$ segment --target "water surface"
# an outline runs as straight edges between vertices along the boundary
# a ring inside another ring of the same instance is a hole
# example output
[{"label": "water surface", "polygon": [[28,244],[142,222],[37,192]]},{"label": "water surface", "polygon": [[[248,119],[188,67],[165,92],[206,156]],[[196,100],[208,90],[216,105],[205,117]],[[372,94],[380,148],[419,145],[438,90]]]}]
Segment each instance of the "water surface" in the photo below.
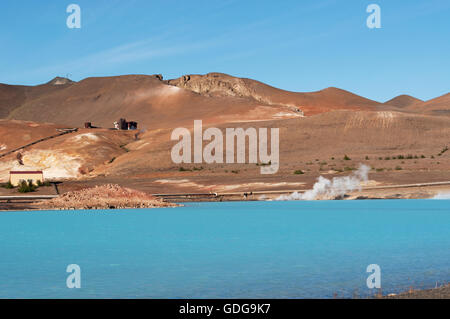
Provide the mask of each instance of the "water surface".
[{"label": "water surface", "polygon": [[[0,298],[316,298],[330,298],[337,293],[340,297],[365,296],[375,293],[366,287],[366,266],[377,263],[381,267],[383,293],[397,292],[411,287],[426,288],[450,280],[450,200],[381,200],[376,201],[254,202],[191,203],[182,208],[94,211],[0,212]],[[81,268],[82,289],[67,289],[66,284],[66,266],[77,263]]]}]

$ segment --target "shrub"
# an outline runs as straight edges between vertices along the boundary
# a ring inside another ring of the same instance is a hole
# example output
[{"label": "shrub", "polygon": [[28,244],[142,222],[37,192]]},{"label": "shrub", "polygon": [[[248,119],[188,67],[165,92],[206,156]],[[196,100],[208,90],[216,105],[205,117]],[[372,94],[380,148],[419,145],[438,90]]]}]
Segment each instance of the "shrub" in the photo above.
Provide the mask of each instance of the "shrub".
[{"label": "shrub", "polygon": [[125,152],[129,152],[130,150],[125,146],[128,144],[123,144],[119,146],[121,147],[119,148],[122,148]]},{"label": "shrub", "polygon": [[397,167],[396,165],[395,170],[402,170],[402,167],[398,166]]},{"label": "shrub", "polygon": [[9,180],[8,183],[2,185],[3,188],[9,189],[13,189],[14,187]]},{"label": "shrub", "polygon": [[365,159],[368,160],[370,159],[369,156],[365,156]]},{"label": "shrub", "polygon": [[448,146],[447,146],[445,147],[444,147],[438,155],[439,156],[440,156],[449,150]]},{"label": "shrub", "polygon": [[351,158],[349,158],[346,154],[344,157],[344,160],[351,160]]},{"label": "shrub", "polygon": [[299,175],[301,175],[305,173],[301,170],[296,170],[294,173],[294,174]]},{"label": "shrub", "polygon": [[256,163],[257,166],[268,166],[272,164],[270,160],[268,163]]},{"label": "shrub", "polygon": [[37,187],[33,184],[31,180],[27,181],[21,180],[19,186],[18,190],[20,193],[24,193],[33,192],[35,191]]}]

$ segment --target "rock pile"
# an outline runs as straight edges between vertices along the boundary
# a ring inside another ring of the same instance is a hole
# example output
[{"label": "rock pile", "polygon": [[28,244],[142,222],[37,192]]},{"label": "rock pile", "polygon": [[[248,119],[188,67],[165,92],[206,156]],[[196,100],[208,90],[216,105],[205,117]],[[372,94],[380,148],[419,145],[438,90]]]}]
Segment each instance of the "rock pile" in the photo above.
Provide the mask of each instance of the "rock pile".
[{"label": "rock pile", "polygon": [[122,187],[118,185],[106,184],[108,185],[97,186],[76,191],[68,192],[54,199],[40,203],[41,208],[48,209],[112,209],[135,208],[148,208],[171,207],[177,206],[177,205],[165,202],[158,198],[143,192],[127,188]]}]

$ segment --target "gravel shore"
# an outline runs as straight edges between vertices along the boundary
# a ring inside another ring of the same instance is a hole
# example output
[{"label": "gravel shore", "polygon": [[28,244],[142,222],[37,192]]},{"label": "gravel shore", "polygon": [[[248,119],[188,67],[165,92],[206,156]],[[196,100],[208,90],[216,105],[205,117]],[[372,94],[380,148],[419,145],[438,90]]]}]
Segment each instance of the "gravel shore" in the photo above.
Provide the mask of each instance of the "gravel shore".
[{"label": "gravel shore", "polygon": [[450,299],[450,284],[448,284],[443,286],[431,289],[419,290],[414,290],[394,295],[383,296],[382,299]]}]

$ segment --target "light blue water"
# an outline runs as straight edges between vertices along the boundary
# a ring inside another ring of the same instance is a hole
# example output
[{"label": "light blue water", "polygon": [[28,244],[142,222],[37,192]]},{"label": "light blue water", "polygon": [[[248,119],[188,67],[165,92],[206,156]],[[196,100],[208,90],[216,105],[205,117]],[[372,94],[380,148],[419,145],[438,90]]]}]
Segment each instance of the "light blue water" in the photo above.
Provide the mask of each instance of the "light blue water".
[{"label": "light blue water", "polygon": [[[288,298],[333,297],[334,293],[349,298],[356,291],[359,296],[374,294],[366,285],[366,267],[370,264],[380,264],[383,293],[395,292],[413,287],[431,287],[450,279],[450,200],[381,200],[375,201],[258,202],[191,203],[182,208],[109,211],[43,212],[0,212],[0,298],[272,298]],[[81,289],[67,289],[66,284],[66,266],[77,263],[81,268]]]}]

